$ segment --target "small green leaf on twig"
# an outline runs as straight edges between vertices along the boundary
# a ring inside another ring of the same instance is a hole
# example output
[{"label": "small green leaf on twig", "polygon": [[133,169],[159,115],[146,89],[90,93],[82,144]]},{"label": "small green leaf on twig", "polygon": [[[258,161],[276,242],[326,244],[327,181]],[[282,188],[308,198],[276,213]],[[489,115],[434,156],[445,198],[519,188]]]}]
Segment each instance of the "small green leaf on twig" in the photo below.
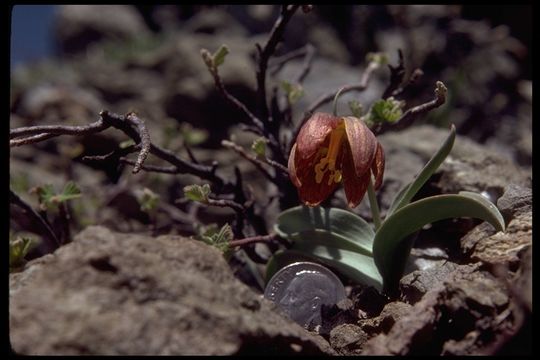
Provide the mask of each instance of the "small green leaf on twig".
[{"label": "small green leaf on twig", "polygon": [[393,98],[392,96],[387,99],[381,99],[375,102],[370,109],[367,116],[368,120],[373,123],[382,123],[386,122],[393,123],[400,119],[403,113],[402,109],[405,105],[403,101],[399,101]]},{"label": "small green leaf on twig", "polygon": [[209,245],[213,246],[222,251],[225,257],[229,258],[232,253],[232,250],[229,245],[234,236],[230,225],[226,223],[218,230],[216,223],[208,226],[197,229],[198,231],[197,239],[201,240]]},{"label": "small green leaf on twig", "polygon": [[40,208],[44,211],[51,208],[54,208],[60,203],[77,198],[81,197],[81,191],[73,181],[69,181],[64,187],[64,188],[60,194],[56,194],[53,188],[53,186],[49,184],[31,189],[30,192],[38,194],[38,200],[40,204]]},{"label": "small green leaf on twig", "polygon": [[133,145],[135,145],[135,142],[131,139],[124,141],[119,144],[119,148],[121,149],[125,149]]},{"label": "small green leaf on twig", "polygon": [[264,137],[259,137],[253,141],[251,148],[259,158],[265,158],[266,156],[266,145],[269,141]]},{"label": "small green leaf on twig", "polygon": [[386,53],[381,52],[377,52],[375,53],[371,52],[366,55],[366,60],[369,62],[373,62],[378,64],[379,65],[384,65],[388,63],[388,57]]},{"label": "small green leaf on twig", "polygon": [[288,99],[289,103],[294,104],[304,95],[304,90],[301,84],[292,84],[286,81],[282,81],[281,83],[282,87],[286,94]]},{"label": "small green leaf on twig", "polygon": [[23,266],[26,262],[24,258],[27,254],[36,244],[33,238],[27,237],[17,237],[17,238],[9,240],[9,263],[10,269],[17,268]]},{"label": "small green leaf on twig", "polygon": [[207,131],[203,129],[194,128],[191,124],[187,123],[183,123],[180,128],[181,135],[185,143],[189,146],[195,146],[200,144],[207,140],[209,135]]},{"label": "small green leaf on twig", "polygon": [[353,101],[349,101],[348,104],[353,116],[359,118],[362,116],[363,110],[363,106],[360,102],[356,100],[351,100]]},{"label": "small green leaf on twig", "polygon": [[210,193],[210,186],[209,184],[199,185],[194,184],[192,185],[185,186],[183,190],[184,192],[185,197],[193,201],[201,202],[205,203],[208,202],[208,197]]},{"label": "small green leaf on twig", "polygon": [[229,48],[225,45],[221,45],[219,49],[213,54],[213,63],[215,67],[218,67],[223,64],[226,56],[229,52]]},{"label": "small green leaf on twig", "polygon": [[147,188],[144,188],[141,195],[137,199],[140,205],[140,209],[144,212],[149,213],[153,212],[156,209],[159,202],[159,195],[155,193],[151,190]]}]

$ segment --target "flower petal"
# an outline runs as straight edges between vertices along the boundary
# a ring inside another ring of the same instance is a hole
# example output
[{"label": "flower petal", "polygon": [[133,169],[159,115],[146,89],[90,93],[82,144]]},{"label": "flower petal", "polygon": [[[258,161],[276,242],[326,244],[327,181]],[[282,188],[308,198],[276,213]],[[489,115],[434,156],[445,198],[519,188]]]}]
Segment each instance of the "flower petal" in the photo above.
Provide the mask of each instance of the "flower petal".
[{"label": "flower petal", "polygon": [[330,132],[339,125],[340,118],[326,113],[315,113],[305,123],[300,130],[296,140],[297,146],[297,157],[304,159],[310,158],[317,153]]},{"label": "flower petal", "polygon": [[357,118],[348,116],[344,118],[346,132],[354,164],[355,172],[358,177],[362,177],[370,169],[374,159],[378,143],[376,137],[364,123],[364,122]]},{"label": "flower petal", "polygon": [[305,205],[312,206],[316,206],[329,197],[337,187],[339,183],[333,181],[328,184],[329,176],[329,172],[325,173],[321,183],[317,183],[315,179],[315,173],[313,168],[310,168],[308,176],[303,177],[302,186],[298,187],[298,191],[300,199]]},{"label": "flower petal", "polygon": [[349,152],[349,149],[347,149],[347,153],[344,158],[342,167],[343,177],[343,185],[349,208],[355,208],[362,200],[367,190],[368,185],[371,174],[371,171],[367,171],[363,176],[359,177],[356,173],[354,163],[352,157]]},{"label": "flower petal", "polygon": [[374,161],[371,168],[374,175],[375,179],[374,189],[376,190],[380,188],[382,184],[384,172],[385,162],[385,158],[384,151],[380,143],[377,141],[377,148]]},{"label": "flower petal", "polygon": [[302,183],[301,182],[296,173],[295,159],[296,155],[296,150],[297,144],[295,143],[292,148],[289,156],[288,163],[289,176],[291,180],[296,187],[300,187]]}]

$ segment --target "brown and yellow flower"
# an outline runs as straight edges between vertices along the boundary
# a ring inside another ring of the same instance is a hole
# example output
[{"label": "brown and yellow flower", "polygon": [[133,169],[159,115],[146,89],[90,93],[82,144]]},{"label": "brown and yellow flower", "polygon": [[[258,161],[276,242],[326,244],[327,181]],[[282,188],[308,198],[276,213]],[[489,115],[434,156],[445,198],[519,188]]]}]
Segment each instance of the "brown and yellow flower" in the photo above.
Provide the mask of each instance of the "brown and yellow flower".
[{"label": "brown and yellow flower", "polygon": [[298,190],[301,201],[308,206],[316,206],[326,199],[342,181],[349,207],[354,208],[360,203],[364,196],[373,173],[375,179],[374,188],[378,189],[382,183],[385,159],[383,149],[373,133],[360,119],[353,117],[338,117],[324,113],[315,113],[302,127],[290,154],[288,164],[290,178]]}]

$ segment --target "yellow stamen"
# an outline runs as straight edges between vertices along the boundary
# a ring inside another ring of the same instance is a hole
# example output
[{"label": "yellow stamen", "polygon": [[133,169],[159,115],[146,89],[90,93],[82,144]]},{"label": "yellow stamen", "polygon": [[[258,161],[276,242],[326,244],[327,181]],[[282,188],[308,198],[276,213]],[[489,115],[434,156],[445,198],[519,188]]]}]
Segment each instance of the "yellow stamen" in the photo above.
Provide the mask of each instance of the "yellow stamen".
[{"label": "yellow stamen", "polygon": [[330,141],[327,153],[315,166],[315,173],[316,177],[315,179],[318,184],[322,182],[325,172],[329,171],[330,173],[328,181],[328,185],[330,185],[334,182],[339,183],[342,179],[342,175],[340,170],[335,168],[337,157],[342,147],[343,138],[345,134],[345,128],[342,120],[339,125],[330,133]]}]

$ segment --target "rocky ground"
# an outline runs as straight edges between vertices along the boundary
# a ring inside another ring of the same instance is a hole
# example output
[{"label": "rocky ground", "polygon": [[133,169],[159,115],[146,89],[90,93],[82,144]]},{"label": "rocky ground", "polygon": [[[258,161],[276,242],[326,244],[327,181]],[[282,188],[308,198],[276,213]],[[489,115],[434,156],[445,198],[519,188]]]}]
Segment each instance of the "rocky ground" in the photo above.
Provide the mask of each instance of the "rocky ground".
[{"label": "rocky ground", "polygon": [[[301,118],[303,110],[322,94],[360,80],[366,52],[386,50],[395,64],[397,47],[403,49],[408,69],[421,67],[425,75],[403,95],[411,107],[431,99],[435,80],[443,80],[450,92],[447,104],[403,131],[386,133],[378,137],[386,152],[385,182],[378,195],[383,216],[396,192],[417,174],[446,136],[448,123],[456,123],[459,134],[451,154],[420,192],[417,197],[468,190],[482,193],[495,202],[506,220],[507,230],[496,234],[489,224],[467,219],[440,221],[418,233],[407,274],[401,279],[398,298],[391,301],[374,290],[346,282],[348,300],[324,311],[324,322],[318,332],[307,331],[283,316],[274,305],[262,298],[260,289],[240,257],[227,262],[218,250],[190,237],[197,234],[197,225],[223,224],[234,219],[234,211],[179,201],[183,186],[200,182],[196,176],[147,173],[132,174],[129,167],[83,162],[83,155],[103,155],[128,138],[114,130],[81,137],[64,136],[32,145],[10,149],[10,187],[35,208],[39,205],[29,189],[49,183],[59,189],[69,180],[75,180],[84,195],[71,203],[73,241],[46,255],[39,245],[28,256],[29,263],[10,274],[10,338],[13,351],[24,354],[255,354],[402,355],[527,354],[532,352],[532,84],[521,75],[527,47],[508,35],[508,29],[461,18],[457,6],[369,6],[350,9],[351,20],[337,28],[326,7],[295,15],[288,28],[279,55],[309,43],[317,50],[310,71],[303,83],[305,94],[293,108],[293,119]],[[122,113],[135,110],[146,120],[153,142],[187,158],[186,143],[201,163],[219,162],[218,173],[231,178],[237,165],[258,201],[267,203],[265,219],[269,231],[280,209],[273,199],[278,189],[266,183],[253,166],[219,145],[222,139],[231,138],[248,149],[255,136],[239,130],[237,118],[243,115],[221,98],[199,54],[202,47],[213,51],[225,42],[231,50],[219,72],[230,91],[247,104],[255,104],[255,42],[264,42],[279,9],[261,6],[155,7],[142,13],[130,6],[84,7],[61,6],[55,23],[61,57],[11,70],[10,127],[53,124],[85,125],[96,120],[101,109]],[[379,96],[388,82],[388,71],[381,68],[359,100],[367,106]],[[270,87],[294,76],[304,67],[301,58],[290,62],[268,79]],[[140,209],[140,200],[146,187],[159,196],[157,210],[151,214]],[[21,234],[29,232],[16,207],[12,207],[10,229]],[[364,202],[354,211],[368,220],[372,214]],[[331,202],[335,207],[346,205],[340,190]],[[357,94],[350,93],[343,97],[342,112]],[[150,157],[148,164],[160,164]]]}]

